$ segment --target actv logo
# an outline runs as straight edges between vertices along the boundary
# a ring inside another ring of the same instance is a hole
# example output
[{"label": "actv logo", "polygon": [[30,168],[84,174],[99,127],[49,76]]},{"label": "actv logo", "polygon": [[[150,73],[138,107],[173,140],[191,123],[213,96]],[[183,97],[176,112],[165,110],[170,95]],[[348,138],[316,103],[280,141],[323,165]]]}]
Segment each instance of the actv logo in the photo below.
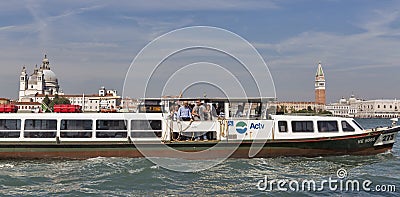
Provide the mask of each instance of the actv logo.
[{"label": "actv logo", "polygon": [[236,126],[236,131],[241,134],[242,134],[246,133],[247,129],[247,124],[245,122],[241,121],[237,123]]},{"label": "actv logo", "polygon": [[256,123],[251,123],[250,128],[251,129],[264,129],[265,125],[261,123],[258,123],[254,124]]}]

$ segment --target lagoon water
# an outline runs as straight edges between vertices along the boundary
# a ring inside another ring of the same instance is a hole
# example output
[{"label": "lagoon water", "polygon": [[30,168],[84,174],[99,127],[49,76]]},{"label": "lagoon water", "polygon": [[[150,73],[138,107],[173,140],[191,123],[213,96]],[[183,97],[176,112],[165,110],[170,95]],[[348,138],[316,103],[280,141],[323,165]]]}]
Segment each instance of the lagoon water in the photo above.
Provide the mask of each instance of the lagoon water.
[{"label": "lagoon water", "polygon": [[[391,152],[372,156],[341,156],[312,158],[292,157],[249,159],[229,159],[210,169],[194,173],[188,173],[169,171],[157,166],[144,158],[97,158],[82,160],[6,160],[0,161],[0,196],[7,196],[140,196],[206,195],[235,196],[241,196],[245,195],[258,196],[272,195],[277,196],[363,196],[371,195],[382,196],[400,196],[400,145],[398,141]],[[271,187],[263,189],[265,177],[269,180],[282,181],[289,183],[297,182],[301,183],[305,180],[313,180],[317,182],[317,190],[321,187],[321,182],[330,179],[338,181],[355,180],[361,183],[366,180],[372,182],[369,188],[375,191],[375,186],[380,185],[390,187],[395,186],[396,191],[389,192],[367,191],[348,191],[337,189],[333,192],[326,183],[321,191],[291,191],[287,183],[283,188],[289,188],[288,191],[278,191],[276,184],[272,185],[273,191],[268,191]],[[359,122],[366,128],[391,125],[388,119],[360,119]],[[347,171],[347,178],[339,179],[337,173],[339,169]]]}]

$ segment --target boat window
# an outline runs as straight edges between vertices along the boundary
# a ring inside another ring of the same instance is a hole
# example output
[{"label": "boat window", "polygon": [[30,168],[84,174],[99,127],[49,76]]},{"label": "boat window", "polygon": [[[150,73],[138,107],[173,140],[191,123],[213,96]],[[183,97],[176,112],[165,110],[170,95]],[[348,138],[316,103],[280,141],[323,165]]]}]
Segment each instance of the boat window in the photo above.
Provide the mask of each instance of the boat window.
[{"label": "boat window", "polygon": [[61,120],[61,130],[92,130],[92,120]]},{"label": "boat window", "polygon": [[339,131],[338,126],[338,125],[337,121],[317,121],[318,129],[319,132],[337,132]]},{"label": "boat window", "polygon": [[96,132],[96,138],[126,138],[127,136],[127,132],[125,131],[114,132],[110,132],[100,131],[101,132]]},{"label": "boat window", "polygon": [[132,120],[131,123],[131,128],[132,132],[131,133],[131,137],[136,138],[160,138],[162,135],[161,128],[162,130],[162,124],[161,120]]},{"label": "boat window", "polygon": [[29,119],[25,120],[25,130],[57,130],[57,122],[56,120],[52,120],[34,119]]},{"label": "boat window", "polygon": [[161,130],[161,120],[132,120],[131,123],[131,130]]},{"label": "boat window", "polygon": [[261,117],[262,106],[261,103],[257,102],[256,103],[240,102],[230,102],[230,109],[231,109],[230,113],[230,117],[237,118],[244,118],[257,119]]},{"label": "boat window", "polygon": [[21,120],[19,119],[3,119],[1,120],[0,121],[0,130],[20,130],[21,128]]},{"label": "boat window", "polygon": [[287,128],[287,121],[278,121],[278,124],[279,132],[287,132],[288,131]]},{"label": "boat window", "polygon": [[153,132],[131,132],[131,137],[136,138],[155,138],[153,137],[161,138],[162,134],[162,132],[160,131],[157,131]]},{"label": "boat window", "polygon": [[19,138],[20,136],[21,119],[3,119],[1,120],[0,121],[0,130],[2,130],[0,133],[0,138]]},{"label": "boat window", "polygon": [[291,123],[292,127],[292,131],[295,132],[314,132],[313,123],[313,121],[292,121]]},{"label": "boat window", "polygon": [[96,123],[96,129],[99,130],[127,130],[126,121],[124,120],[97,120]]},{"label": "boat window", "polygon": [[357,121],[353,120],[352,121],[355,125],[356,123],[356,125],[359,129],[364,130],[363,128]]},{"label": "boat window", "polygon": [[342,124],[342,128],[344,132],[352,132],[356,130],[346,121],[342,121],[341,124]]},{"label": "boat window", "polygon": [[92,132],[83,132],[72,131],[68,132],[61,132],[60,135],[61,138],[91,138],[92,136]]},{"label": "boat window", "polygon": [[126,138],[127,136],[127,130],[126,121],[124,120],[97,120],[96,123],[96,129],[98,130],[96,133],[96,138]]},{"label": "boat window", "polygon": [[35,131],[25,131],[24,133],[24,137],[27,138],[55,138],[56,136],[56,131],[43,131],[39,132]]},{"label": "boat window", "polygon": [[7,131],[3,131],[1,132],[0,133],[0,138],[18,138],[20,137],[20,133],[19,131],[17,132]]}]

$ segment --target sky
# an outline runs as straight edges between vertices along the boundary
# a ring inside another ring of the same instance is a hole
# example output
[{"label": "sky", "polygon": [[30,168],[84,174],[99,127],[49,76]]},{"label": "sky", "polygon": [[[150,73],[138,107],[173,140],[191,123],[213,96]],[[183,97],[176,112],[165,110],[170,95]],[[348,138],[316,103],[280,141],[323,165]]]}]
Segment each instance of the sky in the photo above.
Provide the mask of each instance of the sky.
[{"label": "sky", "polygon": [[387,0],[383,1],[369,0],[327,0],[323,1],[305,0],[251,0],[247,1],[235,0],[206,0],[202,1],[190,0],[185,1],[173,0],[137,1],[133,0],[119,1],[98,1],[94,0],[82,1],[39,1],[1,1],[0,6],[0,97],[17,98],[19,86],[18,79],[23,65],[27,66],[28,74],[32,72],[35,64],[40,64],[45,53],[49,57],[52,70],[56,73],[61,87],[66,94],[96,93],[101,86],[122,92],[126,74],[133,60],[145,46],[158,37],[176,29],[194,26],[210,26],[228,30],[242,37],[254,46],[267,64],[275,85],[277,100],[288,101],[314,101],[314,79],[318,62],[322,63],[326,78],[328,102],[333,102],[343,97],[348,97],[352,94],[365,99],[400,98],[399,84],[400,58],[400,2]]}]

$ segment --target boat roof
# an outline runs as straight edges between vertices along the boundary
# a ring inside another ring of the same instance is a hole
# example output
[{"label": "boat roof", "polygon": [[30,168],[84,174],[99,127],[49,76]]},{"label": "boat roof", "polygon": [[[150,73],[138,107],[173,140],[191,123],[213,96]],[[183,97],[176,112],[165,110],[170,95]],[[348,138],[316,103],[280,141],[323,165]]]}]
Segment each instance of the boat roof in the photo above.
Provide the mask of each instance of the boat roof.
[{"label": "boat roof", "polygon": [[311,120],[332,120],[353,120],[353,118],[342,117],[332,116],[317,116],[319,115],[314,116],[296,115],[271,115],[271,118],[275,120]]},{"label": "boat roof", "polygon": [[146,101],[187,101],[200,100],[218,102],[264,102],[269,102],[276,101],[276,98],[272,97],[244,97],[246,98],[240,97],[231,97],[233,98],[219,97],[210,98],[208,97],[185,97],[181,98],[143,98],[139,100]]}]

